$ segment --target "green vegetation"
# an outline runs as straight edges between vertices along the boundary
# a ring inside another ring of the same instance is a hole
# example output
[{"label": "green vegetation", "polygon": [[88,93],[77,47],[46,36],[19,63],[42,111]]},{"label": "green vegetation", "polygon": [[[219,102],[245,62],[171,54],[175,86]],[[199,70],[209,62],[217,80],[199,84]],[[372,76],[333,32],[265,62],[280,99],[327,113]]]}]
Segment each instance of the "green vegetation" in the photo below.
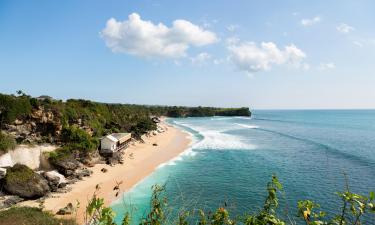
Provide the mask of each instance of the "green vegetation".
[{"label": "green vegetation", "polygon": [[34,171],[25,165],[19,164],[17,164],[12,167],[8,168],[7,171],[5,178],[6,182],[7,183],[11,185],[14,183],[21,183],[19,184],[26,183],[32,183],[34,178]]},{"label": "green vegetation", "polygon": [[4,133],[0,131],[0,155],[6,153],[8,150],[13,149],[15,148],[16,144],[16,143],[15,139],[11,136]]},{"label": "green vegetation", "polygon": [[[110,104],[100,103],[79,99],[70,99],[65,102],[59,100],[55,100],[47,96],[40,98],[34,98],[25,94],[21,91],[17,91],[17,95],[10,95],[0,94],[0,128],[4,128],[18,119],[24,121],[33,118],[33,112],[40,110],[53,114],[53,124],[40,125],[39,129],[44,140],[50,140],[49,137],[54,137],[54,141],[61,143],[69,149],[87,152],[97,149],[98,145],[98,139],[104,135],[115,132],[128,132],[132,133],[133,137],[138,138],[149,131],[156,129],[156,125],[152,122],[151,117],[156,116],[182,117],[213,116],[250,116],[251,114],[248,108],[224,108],[202,107],[179,107],[135,105],[127,104]],[[5,151],[14,145],[9,136],[0,135],[0,151]],[[55,132],[62,127],[61,131]]]},{"label": "green vegetation", "polygon": [[31,106],[32,98],[19,91],[20,96],[8,95],[0,94],[0,128],[4,124],[12,123],[15,119],[19,118],[23,118],[30,114],[32,109],[32,104]]},{"label": "green vegetation", "polygon": [[218,116],[251,116],[251,113],[248,108],[225,108],[203,107],[182,107],[172,106],[174,107],[169,107],[165,108],[161,107],[154,110],[163,112],[163,115],[165,115],[169,117],[197,117]]},{"label": "green vegetation", "polygon": [[67,159],[68,160],[72,157],[75,150],[70,146],[64,146],[59,148],[54,151],[48,153],[48,158],[50,162],[54,165],[58,165],[58,162],[60,162]]},{"label": "green vegetation", "polygon": [[59,219],[55,217],[51,213],[45,212],[38,208],[24,207],[14,207],[0,212],[0,225],[78,225],[72,218],[71,220]]},{"label": "green vegetation", "polygon": [[79,128],[75,125],[71,125],[73,126],[63,128],[61,135],[61,139],[63,143],[64,143],[71,148],[83,151],[92,151],[96,149],[97,149],[99,142],[98,144],[98,139],[96,139],[92,137],[85,131]]},{"label": "green vegetation", "polygon": [[[263,206],[257,213],[248,213],[242,216],[237,216],[231,217],[229,211],[224,207],[220,207],[214,212],[207,213],[199,209],[194,209],[190,211],[181,211],[176,215],[168,215],[168,208],[167,200],[164,194],[165,187],[157,185],[152,186],[152,194],[150,204],[150,209],[138,225],[161,225],[168,224],[187,225],[191,224],[206,225],[232,225],[236,224],[249,225],[284,225],[288,224],[293,225],[297,224],[316,225],[360,225],[364,224],[363,219],[364,215],[370,213],[375,214],[375,195],[372,191],[368,197],[356,194],[350,192],[348,186],[343,193],[336,193],[342,200],[342,206],[338,206],[338,214],[328,216],[324,211],[317,211],[320,206],[312,201],[309,200],[299,201],[297,207],[297,214],[289,215],[288,214],[282,217],[278,214],[279,200],[277,195],[283,191],[282,185],[274,175],[271,180],[267,185],[267,196]],[[113,219],[115,215],[112,209],[104,206],[104,200],[99,198],[94,195],[86,210],[87,216],[86,224],[95,225],[114,225]],[[123,217],[122,225],[129,225],[131,222],[131,215],[127,212]]]}]

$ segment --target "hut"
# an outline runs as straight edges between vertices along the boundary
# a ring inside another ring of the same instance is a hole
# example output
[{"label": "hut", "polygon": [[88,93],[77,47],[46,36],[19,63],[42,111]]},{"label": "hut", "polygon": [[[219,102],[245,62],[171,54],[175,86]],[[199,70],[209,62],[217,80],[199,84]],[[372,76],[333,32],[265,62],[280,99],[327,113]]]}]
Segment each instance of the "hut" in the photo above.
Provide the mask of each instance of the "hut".
[{"label": "hut", "polygon": [[101,139],[101,145],[100,152],[103,153],[114,153],[126,147],[130,141],[131,139],[131,134],[129,133],[113,133],[106,136]]}]

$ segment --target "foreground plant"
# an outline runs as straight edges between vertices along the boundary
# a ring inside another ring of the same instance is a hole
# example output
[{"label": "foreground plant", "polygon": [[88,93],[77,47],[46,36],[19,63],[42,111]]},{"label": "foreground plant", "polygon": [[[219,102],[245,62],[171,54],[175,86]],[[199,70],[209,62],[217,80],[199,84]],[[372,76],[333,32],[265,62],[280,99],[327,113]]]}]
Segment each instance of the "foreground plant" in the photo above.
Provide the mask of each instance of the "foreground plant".
[{"label": "foreground plant", "polygon": [[[171,220],[167,219],[168,210],[167,199],[165,195],[165,186],[155,185],[152,188],[152,193],[149,211],[138,225],[161,225],[168,224],[187,225],[191,224],[206,225],[233,225],[237,224],[248,225],[284,225],[288,224],[293,225],[299,224],[302,222],[308,225],[364,225],[363,218],[366,214],[375,213],[375,195],[372,191],[368,197],[350,192],[348,184],[345,191],[336,194],[342,199],[342,204],[340,212],[336,215],[332,215],[328,218],[327,213],[320,210],[320,205],[310,200],[299,201],[297,205],[298,212],[296,217],[291,218],[287,214],[288,222],[277,214],[279,203],[278,194],[284,190],[276,176],[272,176],[271,180],[267,185],[267,194],[263,207],[259,212],[252,214],[248,213],[241,217],[232,217],[225,207],[220,207],[213,213],[207,213],[201,209],[189,211],[181,210],[175,218]],[[104,206],[104,200],[97,197],[95,193],[86,209],[87,219],[85,225],[113,225],[115,213],[109,208]],[[129,213],[125,213],[121,225],[131,225],[131,217]]]}]

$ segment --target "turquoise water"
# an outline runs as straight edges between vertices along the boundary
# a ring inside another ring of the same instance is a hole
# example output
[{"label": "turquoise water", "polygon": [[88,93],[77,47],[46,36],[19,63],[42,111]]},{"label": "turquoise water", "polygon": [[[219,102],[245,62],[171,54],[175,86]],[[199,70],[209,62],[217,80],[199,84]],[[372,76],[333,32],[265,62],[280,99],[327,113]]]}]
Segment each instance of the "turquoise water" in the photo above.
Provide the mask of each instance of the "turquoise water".
[{"label": "turquoise water", "polygon": [[[255,111],[252,118],[228,117],[170,119],[169,122],[184,129],[193,135],[193,144],[184,154],[169,162],[160,166],[156,171],[137,185],[120,200],[111,204],[117,215],[116,221],[119,222],[125,210],[132,211],[134,224],[144,215],[149,203],[151,192],[151,185],[166,183],[168,197],[170,205],[174,205],[176,209],[191,209],[197,207],[212,210],[226,203],[230,211],[237,214],[256,211],[262,206],[266,194],[265,187],[272,174],[277,174],[285,189],[285,195],[282,199],[280,214],[284,215],[287,210],[292,217],[296,214],[295,210],[298,199],[314,199],[323,206],[323,210],[330,212],[338,212],[339,199],[333,193],[343,190],[345,183],[344,173],[347,175],[351,191],[366,194],[371,190],[375,190],[375,110],[322,110],[292,111],[284,110],[282,111]],[[371,224],[375,224],[375,218],[366,218]]]}]

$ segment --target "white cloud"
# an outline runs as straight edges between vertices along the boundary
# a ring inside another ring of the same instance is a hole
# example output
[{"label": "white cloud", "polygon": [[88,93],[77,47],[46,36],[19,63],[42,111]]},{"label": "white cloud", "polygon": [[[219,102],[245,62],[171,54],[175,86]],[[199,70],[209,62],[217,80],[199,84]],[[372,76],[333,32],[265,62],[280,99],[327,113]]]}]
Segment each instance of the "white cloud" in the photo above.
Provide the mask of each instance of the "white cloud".
[{"label": "white cloud", "polygon": [[342,33],[348,33],[354,30],[354,27],[347,25],[349,24],[342,23],[340,24],[336,27],[337,31],[338,31]]},{"label": "white cloud", "polygon": [[330,62],[331,63],[320,63],[320,64],[318,68],[318,69],[322,71],[324,70],[328,70],[335,69],[336,67],[334,63]]},{"label": "white cloud", "polygon": [[353,44],[361,48],[365,45],[360,41],[353,41]]},{"label": "white cloud", "polygon": [[233,32],[239,28],[239,25],[235,24],[230,24],[232,25],[228,25],[226,28],[228,31]]},{"label": "white cloud", "polygon": [[357,46],[361,48],[364,47],[375,47],[375,39],[367,38],[358,38],[354,40],[353,39],[352,43]]},{"label": "white cloud", "polygon": [[285,47],[284,50],[278,48],[277,45],[271,42],[262,42],[259,47],[255,42],[239,42],[227,45],[230,52],[230,60],[236,65],[239,70],[245,71],[251,73],[262,71],[270,70],[273,65],[289,65],[295,67],[301,67],[305,68],[309,65],[302,63],[303,59],[307,56],[304,52],[292,44]]},{"label": "white cloud", "polygon": [[203,53],[200,53],[194,57],[192,59],[191,57],[191,62],[194,64],[203,64],[209,60],[211,59],[211,55],[205,52],[201,52]]},{"label": "white cloud", "polygon": [[219,65],[224,63],[228,60],[227,59],[223,59],[221,58],[219,59],[214,59],[213,62],[215,65]]},{"label": "white cloud", "polygon": [[112,18],[107,21],[106,27],[102,30],[101,35],[107,46],[114,52],[121,53],[125,53],[142,57],[156,57],[177,58],[186,56],[186,50],[191,46],[202,46],[211,44],[218,41],[216,34],[210,31],[204,29],[186,20],[175,20],[170,28],[161,23],[155,24],[153,22],[142,20],[140,16],[136,13],[133,13],[128,16],[128,20],[122,21],[117,21],[116,19]]},{"label": "white cloud", "polygon": [[307,19],[302,19],[301,21],[301,25],[306,26],[304,27],[308,26],[311,26],[316,24],[320,22],[321,22],[321,18],[318,16],[313,17],[315,18]]}]

